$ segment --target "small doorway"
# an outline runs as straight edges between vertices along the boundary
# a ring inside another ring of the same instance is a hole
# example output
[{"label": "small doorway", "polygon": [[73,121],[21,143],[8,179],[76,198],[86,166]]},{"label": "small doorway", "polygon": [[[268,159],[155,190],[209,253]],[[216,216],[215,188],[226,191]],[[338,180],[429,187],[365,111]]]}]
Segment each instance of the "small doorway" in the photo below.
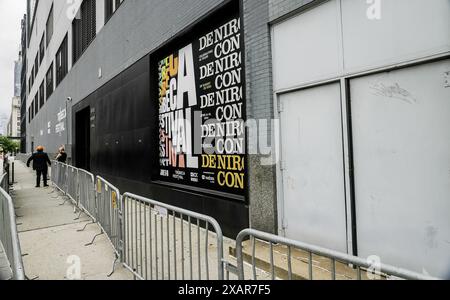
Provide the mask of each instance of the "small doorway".
[{"label": "small doorway", "polygon": [[90,142],[90,107],[88,107],[76,113],[76,132],[75,136],[76,140],[75,147],[76,152],[75,155],[75,163],[76,167],[85,170],[90,171],[90,149],[91,151]]}]

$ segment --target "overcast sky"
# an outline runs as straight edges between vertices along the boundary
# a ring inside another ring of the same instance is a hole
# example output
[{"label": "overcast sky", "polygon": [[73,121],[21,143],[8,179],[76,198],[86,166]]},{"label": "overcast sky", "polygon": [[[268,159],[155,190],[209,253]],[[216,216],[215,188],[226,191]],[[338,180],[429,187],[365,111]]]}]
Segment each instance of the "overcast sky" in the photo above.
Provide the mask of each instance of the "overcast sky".
[{"label": "overcast sky", "polygon": [[0,0],[0,81],[0,115],[7,114],[9,116],[11,109],[11,101],[14,94],[14,61],[18,59],[18,55],[20,50],[21,28],[21,20],[26,12],[26,0]]}]

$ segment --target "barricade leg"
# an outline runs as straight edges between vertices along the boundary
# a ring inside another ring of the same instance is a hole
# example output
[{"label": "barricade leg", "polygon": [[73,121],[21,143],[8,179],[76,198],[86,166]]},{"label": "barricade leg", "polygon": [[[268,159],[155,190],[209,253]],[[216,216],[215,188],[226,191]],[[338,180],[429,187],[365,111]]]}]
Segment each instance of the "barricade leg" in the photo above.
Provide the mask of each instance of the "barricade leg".
[{"label": "barricade leg", "polygon": [[85,245],[87,247],[92,246],[94,243],[97,237],[98,237],[104,234],[104,232],[102,229],[101,232],[98,234],[94,236],[93,240],[89,243]]},{"label": "barricade leg", "polygon": [[90,225],[94,225],[98,223],[94,221],[90,223],[88,223],[81,229],[76,231],[78,232],[82,232],[86,230],[86,228]]},{"label": "barricade leg", "polygon": [[74,220],[75,221],[79,220],[80,219],[82,214],[83,214],[83,212],[81,209],[78,215]]},{"label": "barricade leg", "polygon": [[112,265],[112,269],[111,273],[106,276],[109,278],[115,273],[115,268],[117,263],[120,258],[119,255],[115,254],[115,258]]}]

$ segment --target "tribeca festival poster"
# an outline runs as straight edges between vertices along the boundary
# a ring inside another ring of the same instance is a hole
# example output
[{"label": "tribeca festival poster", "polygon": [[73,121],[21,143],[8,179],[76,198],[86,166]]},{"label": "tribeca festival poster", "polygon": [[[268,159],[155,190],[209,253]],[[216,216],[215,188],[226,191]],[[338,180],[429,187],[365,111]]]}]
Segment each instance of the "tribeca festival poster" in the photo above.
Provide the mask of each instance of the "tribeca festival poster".
[{"label": "tribeca festival poster", "polygon": [[241,19],[237,16],[222,23],[194,40],[189,44],[166,55],[158,63],[159,93],[159,179],[162,181],[196,187],[243,196],[245,185],[245,128],[244,76],[242,46]]}]

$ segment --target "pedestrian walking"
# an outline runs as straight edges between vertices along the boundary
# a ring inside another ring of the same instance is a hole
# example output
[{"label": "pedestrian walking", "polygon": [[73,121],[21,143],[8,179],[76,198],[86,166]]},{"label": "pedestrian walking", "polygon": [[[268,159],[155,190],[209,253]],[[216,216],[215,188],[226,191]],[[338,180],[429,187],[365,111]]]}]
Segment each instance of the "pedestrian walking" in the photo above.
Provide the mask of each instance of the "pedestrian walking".
[{"label": "pedestrian walking", "polygon": [[42,176],[44,183],[44,187],[48,187],[47,180],[48,168],[51,164],[51,162],[48,156],[44,151],[44,147],[43,146],[39,146],[36,150],[37,152],[32,155],[28,160],[27,163],[27,167],[30,167],[30,163],[33,162],[33,170],[35,170],[37,175],[36,186],[38,188],[40,187],[41,179]]},{"label": "pedestrian walking", "polygon": [[56,158],[56,162],[57,161],[61,163],[66,164],[67,158],[67,153],[65,152],[65,148],[63,147],[62,146],[59,150],[59,152]]}]

